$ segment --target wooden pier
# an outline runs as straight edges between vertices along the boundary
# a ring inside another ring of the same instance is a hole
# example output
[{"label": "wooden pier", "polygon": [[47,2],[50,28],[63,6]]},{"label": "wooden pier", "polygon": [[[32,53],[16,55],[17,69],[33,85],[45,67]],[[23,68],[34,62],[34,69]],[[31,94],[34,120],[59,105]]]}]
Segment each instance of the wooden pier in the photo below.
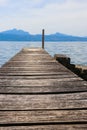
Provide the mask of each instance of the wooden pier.
[{"label": "wooden pier", "polygon": [[82,79],[68,69],[62,65],[47,53],[44,49],[38,48],[24,48],[0,68],[0,130],[87,130],[87,82]]}]

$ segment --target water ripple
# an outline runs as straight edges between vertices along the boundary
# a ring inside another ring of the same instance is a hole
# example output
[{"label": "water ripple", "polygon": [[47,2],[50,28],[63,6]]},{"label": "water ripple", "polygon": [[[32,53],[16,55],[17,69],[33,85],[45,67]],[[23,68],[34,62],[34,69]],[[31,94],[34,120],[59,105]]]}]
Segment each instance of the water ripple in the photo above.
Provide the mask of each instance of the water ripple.
[{"label": "water ripple", "polygon": [[[86,65],[87,65],[87,42],[46,42],[45,44],[45,48],[53,57],[55,53],[56,54],[64,54],[70,57],[71,58],[71,62],[75,64]],[[0,42],[0,66],[4,64],[7,61],[18,52],[24,47],[41,47],[41,42]]]}]

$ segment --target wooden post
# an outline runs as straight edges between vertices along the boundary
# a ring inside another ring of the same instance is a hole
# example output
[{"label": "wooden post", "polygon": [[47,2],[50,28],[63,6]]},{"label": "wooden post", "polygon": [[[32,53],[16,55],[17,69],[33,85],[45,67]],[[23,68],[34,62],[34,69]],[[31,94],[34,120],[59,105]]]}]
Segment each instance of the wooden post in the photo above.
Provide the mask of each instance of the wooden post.
[{"label": "wooden post", "polygon": [[42,47],[44,50],[44,28],[42,31]]}]

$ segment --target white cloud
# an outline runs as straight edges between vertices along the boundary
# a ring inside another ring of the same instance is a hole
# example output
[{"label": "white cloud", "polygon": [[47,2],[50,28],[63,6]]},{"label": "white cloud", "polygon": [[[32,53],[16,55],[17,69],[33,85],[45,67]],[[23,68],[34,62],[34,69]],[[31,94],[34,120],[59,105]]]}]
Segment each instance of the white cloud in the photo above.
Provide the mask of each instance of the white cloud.
[{"label": "white cloud", "polygon": [[5,6],[8,2],[10,0],[0,0],[0,6]]},{"label": "white cloud", "polygon": [[[10,28],[15,27],[23,29],[30,32],[31,33],[37,33],[41,32],[41,29],[44,28],[46,29],[46,33],[53,33],[58,31],[59,32],[71,34],[76,35],[87,35],[87,28],[86,24],[87,20],[87,0],[13,0],[4,0],[4,4],[9,2],[8,6],[6,8],[5,7],[3,12],[1,9],[0,13],[0,17],[1,15],[3,16],[1,20],[0,21],[0,29],[4,27],[4,31],[6,27]],[[1,3],[1,0],[0,1]]]}]

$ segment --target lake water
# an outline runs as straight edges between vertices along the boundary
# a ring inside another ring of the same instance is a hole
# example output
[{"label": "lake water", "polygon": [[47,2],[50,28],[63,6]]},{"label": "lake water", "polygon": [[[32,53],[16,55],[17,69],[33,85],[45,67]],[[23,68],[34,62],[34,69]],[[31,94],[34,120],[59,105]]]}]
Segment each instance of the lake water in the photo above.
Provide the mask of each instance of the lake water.
[{"label": "lake water", "polygon": [[[87,42],[45,42],[45,50],[49,52],[53,57],[55,53],[56,54],[64,54],[70,57],[71,59],[71,63],[83,65],[87,65]],[[0,42],[0,66],[4,64],[7,61],[18,52],[23,48],[26,47],[41,47],[41,42]]]}]

